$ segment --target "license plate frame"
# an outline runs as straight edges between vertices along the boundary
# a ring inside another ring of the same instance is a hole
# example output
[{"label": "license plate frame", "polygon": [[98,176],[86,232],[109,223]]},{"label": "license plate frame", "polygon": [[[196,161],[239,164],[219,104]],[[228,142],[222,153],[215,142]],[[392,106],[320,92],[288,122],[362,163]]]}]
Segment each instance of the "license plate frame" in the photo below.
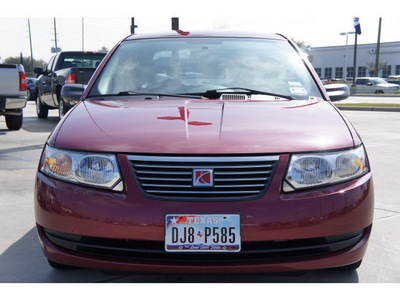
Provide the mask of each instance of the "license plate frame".
[{"label": "license plate frame", "polygon": [[167,214],[165,217],[165,251],[172,252],[240,252],[241,248],[241,227],[239,214]]}]

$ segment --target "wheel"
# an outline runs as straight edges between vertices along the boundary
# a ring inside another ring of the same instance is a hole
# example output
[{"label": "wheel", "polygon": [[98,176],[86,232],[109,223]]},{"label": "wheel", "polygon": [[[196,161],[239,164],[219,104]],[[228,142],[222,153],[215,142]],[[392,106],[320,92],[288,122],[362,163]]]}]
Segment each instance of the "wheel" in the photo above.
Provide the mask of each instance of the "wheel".
[{"label": "wheel", "polygon": [[28,88],[27,91],[27,100],[31,100],[32,96],[32,94],[30,90]]},{"label": "wheel", "polygon": [[21,115],[5,115],[6,125],[9,130],[17,130],[21,129],[23,122],[23,116],[21,111]]},{"label": "wheel", "polygon": [[62,269],[66,270],[71,269],[77,269],[77,267],[66,265],[55,262],[48,259],[48,263],[52,268],[57,269]]},{"label": "wheel", "polygon": [[63,99],[60,96],[59,101],[59,115],[60,119],[64,117],[64,116],[68,111],[69,110],[68,105],[67,107]]},{"label": "wheel", "polygon": [[47,118],[48,114],[48,107],[43,104],[40,99],[40,97],[39,95],[36,99],[36,108],[37,116],[40,118]]}]

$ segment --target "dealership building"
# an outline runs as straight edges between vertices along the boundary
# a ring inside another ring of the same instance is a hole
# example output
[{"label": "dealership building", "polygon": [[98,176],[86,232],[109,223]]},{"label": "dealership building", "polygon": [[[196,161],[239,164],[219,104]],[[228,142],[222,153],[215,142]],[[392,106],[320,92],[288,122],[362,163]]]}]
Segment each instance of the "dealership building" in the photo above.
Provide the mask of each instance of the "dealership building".
[{"label": "dealership building", "polygon": [[[308,54],[312,55],[312,64],[321,79],[331,79],[335,78],[340,79],[352,79],[354,70],[354,42],[352,45],[344,46],[316,47],[312,47]],[[378,77],[386,78],[393,75],[400,75],[400,42],[388,42],[380,44],[379,59],[379,67]],[[377,43],[371,44],[358,44],[357,48],[356,77],[373,77],[374,68],[376,59]],[[348,70],[346,75],[343,70]]]}]

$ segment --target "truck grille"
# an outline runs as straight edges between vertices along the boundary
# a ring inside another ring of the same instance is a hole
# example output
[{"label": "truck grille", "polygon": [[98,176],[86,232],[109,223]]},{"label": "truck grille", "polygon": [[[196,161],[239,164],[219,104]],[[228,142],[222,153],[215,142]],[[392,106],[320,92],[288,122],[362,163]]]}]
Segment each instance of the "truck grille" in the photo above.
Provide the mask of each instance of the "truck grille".
[{"label": "truck grille", "polygon": [[273,176],[279,157],[280,156],[238,156],[232,157],[226,156],[222,157],[216,156],[212,157],[200,156],[193,157],[179,156],[159,156],[127,155],[129,160],[137,183],[144,195],[163,200],[200,200],[209,201],[232,200],[247,200],[259,197],[265,193]]}]

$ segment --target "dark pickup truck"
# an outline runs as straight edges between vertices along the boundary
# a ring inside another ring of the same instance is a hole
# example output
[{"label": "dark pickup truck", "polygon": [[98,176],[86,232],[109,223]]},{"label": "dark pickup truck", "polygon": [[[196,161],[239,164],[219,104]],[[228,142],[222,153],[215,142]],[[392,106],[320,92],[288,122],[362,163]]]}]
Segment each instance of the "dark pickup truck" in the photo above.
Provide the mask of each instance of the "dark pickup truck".
[{"label": "dark pickup truck", "polygon": [[58,109],[60,118],[61,118],[67,113],[69,109],[78,102],[64,99],[61,96],[61,90],[64,84],[87,84],[96,69],[106,54],[106,53],[70,51],[66,51],[58,53],[51,58],[45,70],[41,68],[35,68],[34,71],[39,76],[37,81],[38,95],[36,102],[36,110],[39,118],[47,118],[49,109]]}]

